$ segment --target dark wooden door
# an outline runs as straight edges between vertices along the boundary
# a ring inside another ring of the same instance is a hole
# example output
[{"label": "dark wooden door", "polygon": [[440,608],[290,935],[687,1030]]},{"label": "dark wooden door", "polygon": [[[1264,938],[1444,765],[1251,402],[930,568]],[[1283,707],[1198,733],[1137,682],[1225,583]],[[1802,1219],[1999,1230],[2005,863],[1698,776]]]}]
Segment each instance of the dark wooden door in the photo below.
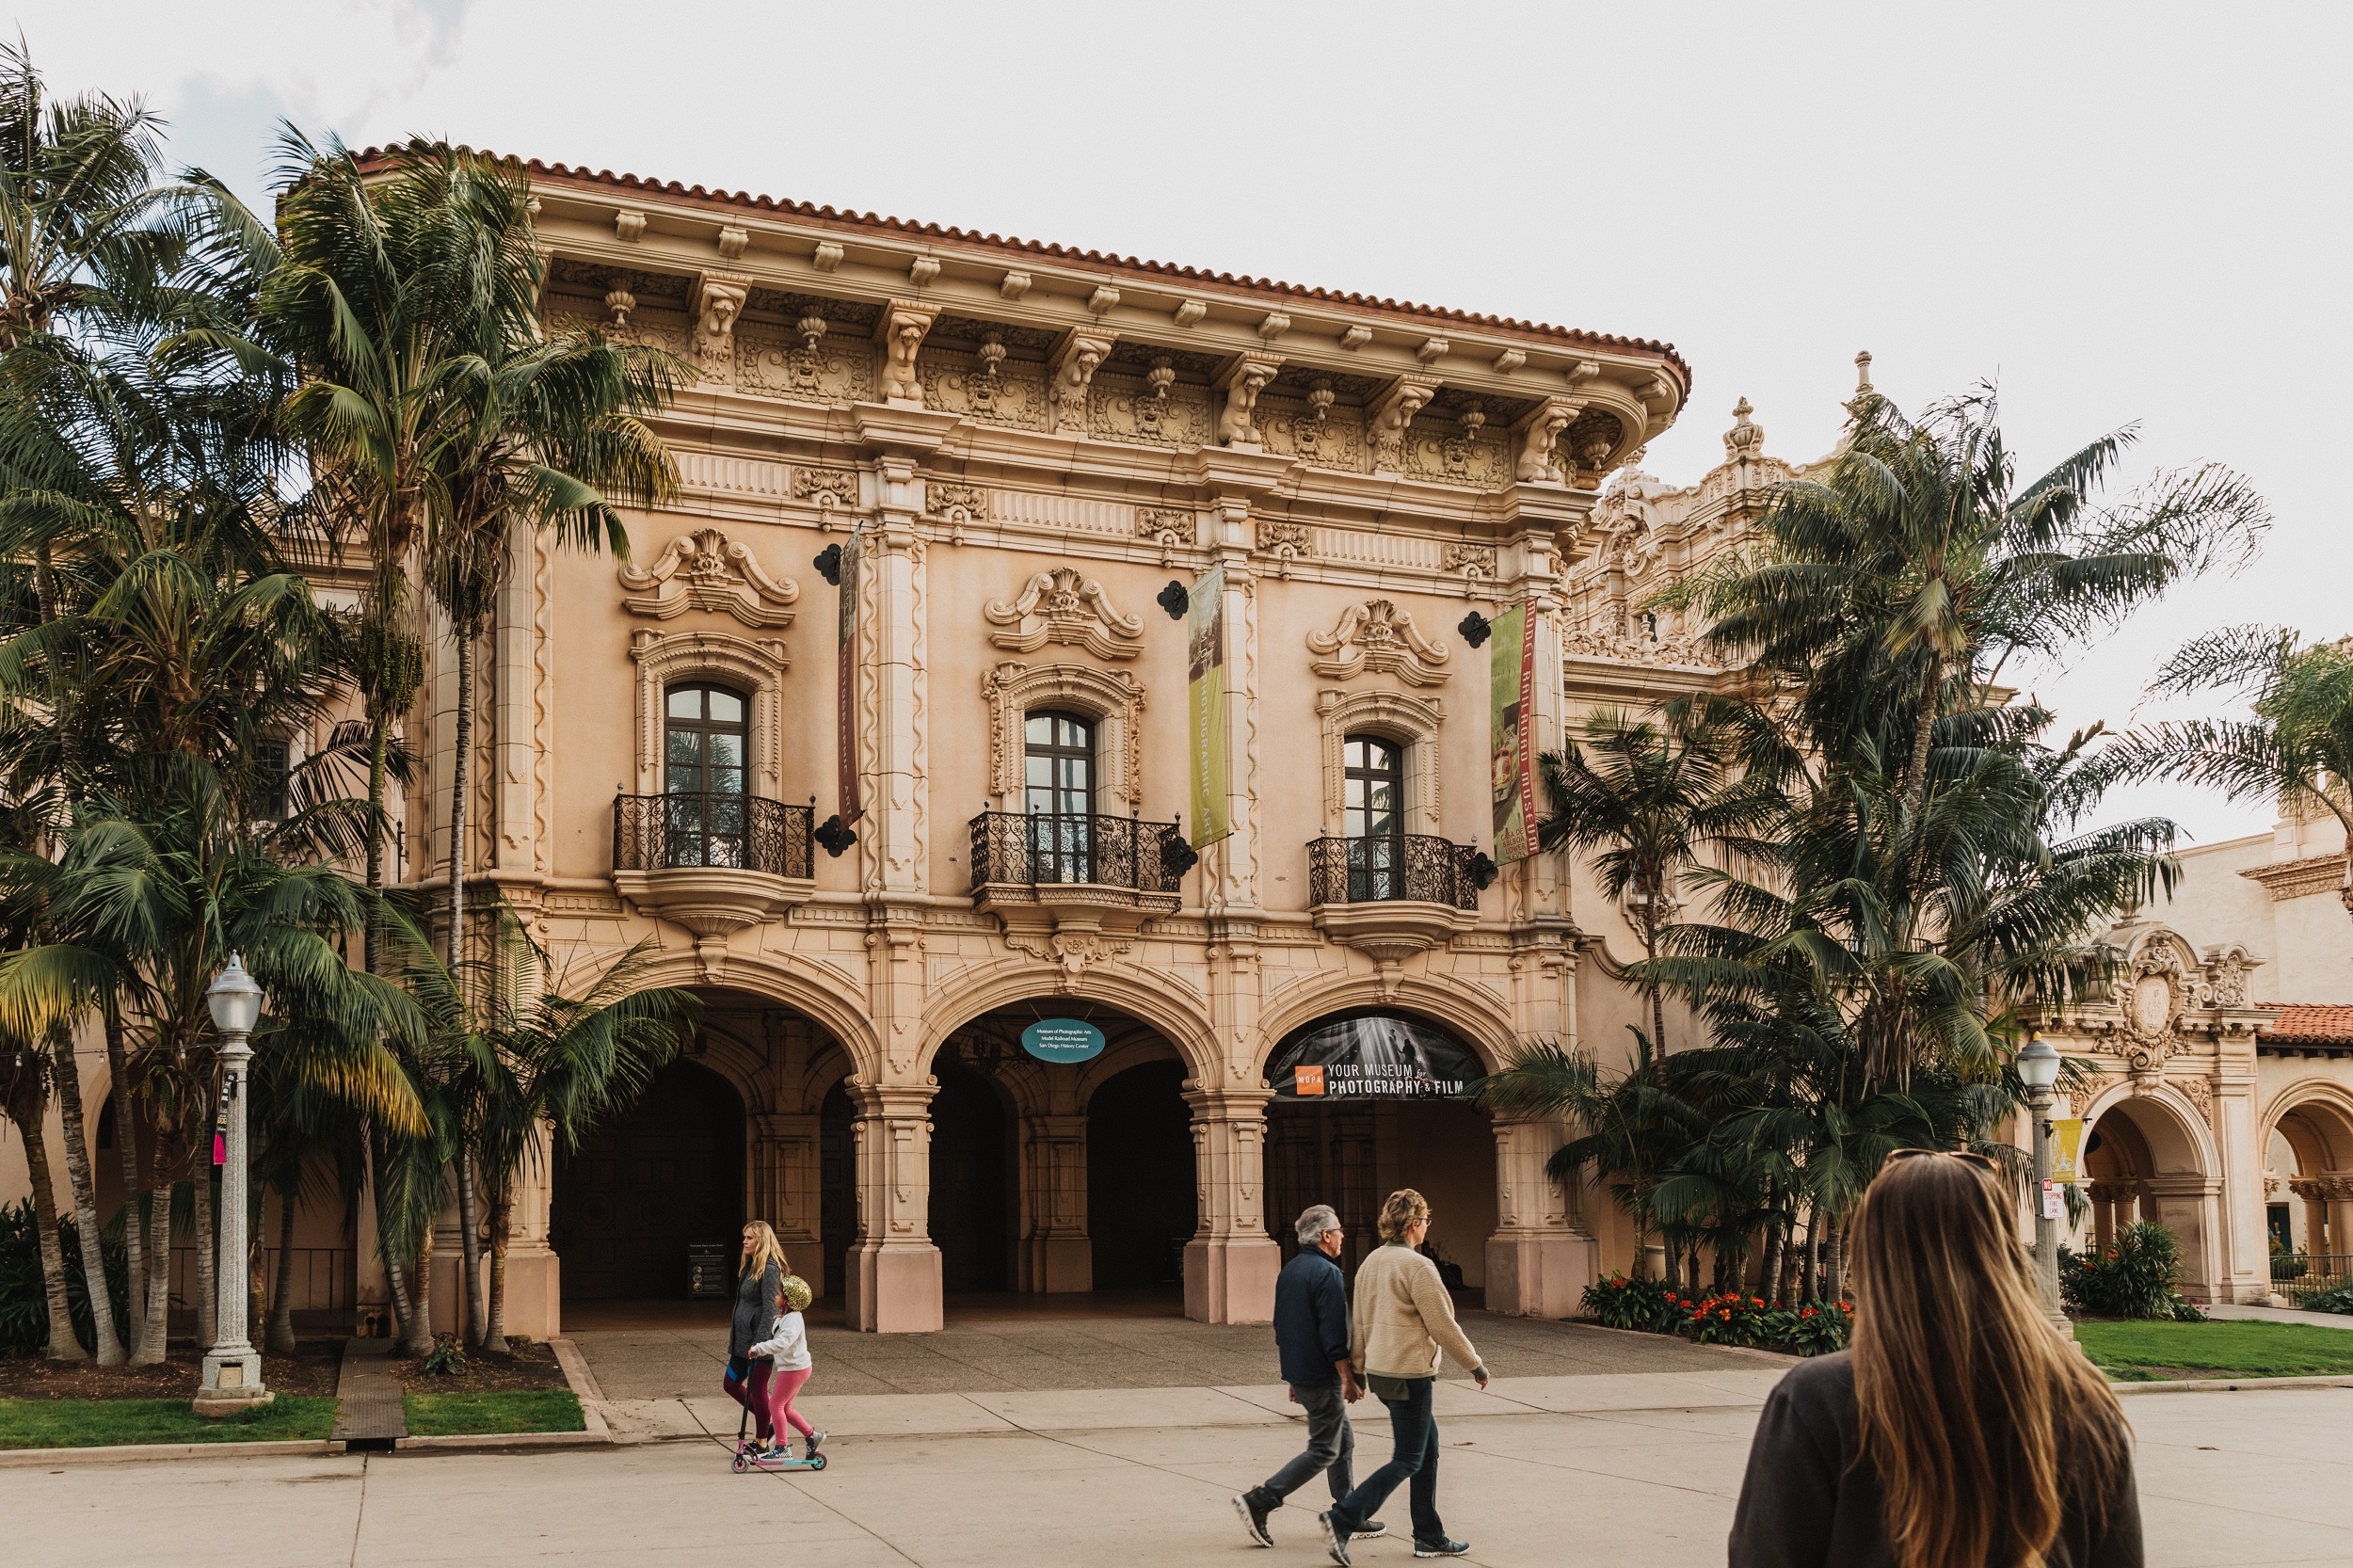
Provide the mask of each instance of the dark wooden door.
[{"label": "dark wooden door", "polygon": [[693,1063],[679,1062],[664,1069],[632,1111],[583,1140],[580,1149],[555,1165],[550,1241],[561,1258],[566,1294],[580,1299],[680,1299],[688,1293],[687,1251],[690,1242],[720,1242],[733,1255],[744,1221],[744,1112],[739,1097],[723,1078]]}]

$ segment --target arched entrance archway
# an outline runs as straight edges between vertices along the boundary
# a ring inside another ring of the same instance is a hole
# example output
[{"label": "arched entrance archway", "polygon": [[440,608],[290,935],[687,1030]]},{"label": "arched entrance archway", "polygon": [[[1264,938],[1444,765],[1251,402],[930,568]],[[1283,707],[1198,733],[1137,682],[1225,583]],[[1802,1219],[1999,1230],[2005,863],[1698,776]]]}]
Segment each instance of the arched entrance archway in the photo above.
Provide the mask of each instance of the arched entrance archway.
[{"label": "arched entrance archway", "polygon": [[2088,1194],[2092,1202],[2092,1240],[2105,1249],[2122,1226],[2137,1222],[2159,1223],[2174,1232],[2182,1252],[2179,1285],[2185,1296],[2196,1301],[2215,1301],[2223,1276],[2221,1178],[2212,1171],[2210,1154],[2183,1110],[2157,1094],[2125,1096],[2097,1109],[2087,1130],[2084,1162]]},{"label": "arched entrance archway", "polygon": [[2331,1080],[2309,1080],[2290,1085],[2276,1097],[2265,1145],[2268,1230],[2274,1245],[2273,1288],[2292,1300],[2336,1286],[2353,1270],[2353,1092]]},{"label": "arched entrance archway", "polygon": [[555,1161],[550,1222],[550,1241],[563,1261],[565,1293],[572,1299],[682,1299],[688,1295],[688,1245],[697,1242],[719,1242],[731,1253],[744,1220],[744,1106],[733,1087],[721,1075],[690,1060],[664,1066],[633,1109],[583,1139],[579,1148]]},{"label": "arched entrance archway", "polygon": [[1497,1228],[1496,1138],[1490,1113],[1462,1097],[1462,1087],[1483,1071],[1471,1043],[1429,1018],[1395,1010],[1363,1010],[1317,1020],[1278,1044],[1266,1073],[1276,1096],[1268,1104],[1268,1224],[1287,1258],[1298,1251],[1294,1222],[1305,1208],[1325,1202],[1337,1210],[1346,1235],[1342,1262],[1351,1269],[1380,1242],[1376,1218],[1388,1192],[1409,1186],[1424,1194],[1433,1216],[1426,1246],[1451,1288],[1483,1301],[1487,1243]]}]

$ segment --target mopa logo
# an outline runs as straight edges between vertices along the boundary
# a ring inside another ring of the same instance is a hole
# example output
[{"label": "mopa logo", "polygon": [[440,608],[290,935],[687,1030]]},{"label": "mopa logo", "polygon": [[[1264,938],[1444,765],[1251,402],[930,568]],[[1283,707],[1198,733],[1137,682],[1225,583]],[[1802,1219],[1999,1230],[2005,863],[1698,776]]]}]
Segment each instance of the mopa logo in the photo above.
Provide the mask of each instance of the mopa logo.
[{"label": "mopa logo", "polygon": [[1325,1068],[1321,1065],[1302,1065],[1294,1067],[1295,1081],[1294,1092],[1300,1096],[1320,1096],[1325,1095]]}]

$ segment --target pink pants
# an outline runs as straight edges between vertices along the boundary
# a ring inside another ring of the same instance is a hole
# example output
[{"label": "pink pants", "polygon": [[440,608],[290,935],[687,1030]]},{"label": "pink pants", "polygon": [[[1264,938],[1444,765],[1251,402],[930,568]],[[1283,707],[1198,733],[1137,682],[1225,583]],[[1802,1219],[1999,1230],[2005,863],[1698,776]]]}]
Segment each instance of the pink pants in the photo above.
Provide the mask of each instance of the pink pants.
[{"label": "pink pants", "polygon": [[811,1376],[811,1368],[789,1370],[778,1368],[771,1373],[767,1385],[768,1423],[772,1430],[779,1432],[787,1425],[806,1438],[813,1433],[814,1428],[793,1406],[793,1400]]}]

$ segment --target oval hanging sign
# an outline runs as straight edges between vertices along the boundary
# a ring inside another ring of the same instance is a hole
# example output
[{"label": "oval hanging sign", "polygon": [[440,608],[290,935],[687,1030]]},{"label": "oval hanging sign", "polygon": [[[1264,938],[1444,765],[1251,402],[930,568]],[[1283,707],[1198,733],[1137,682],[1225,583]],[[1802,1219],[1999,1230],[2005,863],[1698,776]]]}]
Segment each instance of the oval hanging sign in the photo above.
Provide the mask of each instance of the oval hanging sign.
[{"label": "oval hanging sign", "polygon": [[1087,1061],[1100,1054],[1105,1048],[1105,1038],[1101,1031],[1090,1023],[1068,1019],[1044,1019],[1026,1027],[1021,1035],[1023,1047],[1032,1056],[1048,1063],[1070,1064]]}]

